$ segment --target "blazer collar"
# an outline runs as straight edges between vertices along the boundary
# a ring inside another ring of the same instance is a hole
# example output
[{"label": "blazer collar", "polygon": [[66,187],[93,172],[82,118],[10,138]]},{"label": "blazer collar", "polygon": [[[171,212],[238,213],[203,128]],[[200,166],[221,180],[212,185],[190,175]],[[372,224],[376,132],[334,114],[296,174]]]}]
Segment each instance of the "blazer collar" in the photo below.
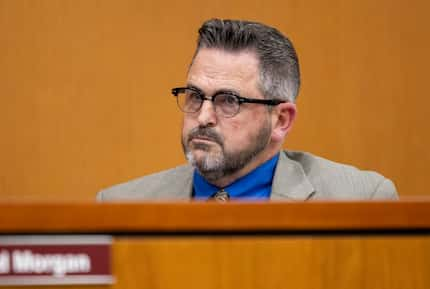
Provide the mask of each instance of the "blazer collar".
[{"label": "blazer collar", "polygon": [[301,201],[306,200],[311,197],[315,190],[312,185],[307,178],[302,166],[300,163],[289,158],[286,152],[281,151],[272,184],[271,200],[287,200],[285,199]]},{"label": "blazer collar", "polygon": [[[287,200],[304,201],[311,197],[315,190],[311,183],[309,181],[300,163],[289,158],[286,152],[281,151],[274,175],[270,200]],[[189,199],[192,197],[193,185],[193,168],[188,165],[183,175],[181,184],[177,184],[175,192],[179,195],[175,196],[179,199]]]}]

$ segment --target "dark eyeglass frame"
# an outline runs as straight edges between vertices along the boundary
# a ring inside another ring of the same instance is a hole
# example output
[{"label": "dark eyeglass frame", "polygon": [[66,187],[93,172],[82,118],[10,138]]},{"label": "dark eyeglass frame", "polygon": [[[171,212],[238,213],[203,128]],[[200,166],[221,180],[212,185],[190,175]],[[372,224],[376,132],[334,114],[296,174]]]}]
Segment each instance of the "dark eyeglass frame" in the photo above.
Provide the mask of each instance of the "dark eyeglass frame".
[{"label": "dark eyeglass frame", "polygon": [[[238,107],[237,111],[233,115],[225,116],[223,117],[232,117],[238,114],[240,110],[240,105],[243,103],[252,103],[266,105],[271,106],[275,106],[287,102],[286,100],[270,99],[262,99],[246,98],[229,91],[219,91],[210,97],[205,95],[203,92],[196,88],[192,87],[178,87],[176,88],[172,88],[171,93],[175,96],[177,100],[178,106],[183,112],[188,113],[194,113],[199,112],[201,108],[205,99],[214,103],[215,100],[218,95],[227,95],[235,97],[237,99]],[[194,111],[184,111],[182,107],[179,105],[179,101],[178,96],[181,93],[185,93],[186,90],[191,90],[197,93],[201,100],[200,106]]]}]

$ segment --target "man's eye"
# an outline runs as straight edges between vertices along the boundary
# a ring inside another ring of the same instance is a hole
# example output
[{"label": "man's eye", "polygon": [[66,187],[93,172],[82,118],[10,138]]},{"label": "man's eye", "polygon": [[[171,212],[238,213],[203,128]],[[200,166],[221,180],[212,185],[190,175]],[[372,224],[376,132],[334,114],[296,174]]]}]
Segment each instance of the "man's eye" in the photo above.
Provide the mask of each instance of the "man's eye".
[{"label": "man's eye", "polygon": [[235,105],[237,102],[237,100],[235,96],[227,94],[226,94],[219,95],[219,101],[225,104],[230,105]]},{"label": "man's eye", "polygon": [[188,101],[197,102],[201,101],[201,97],[199,93],[192,91],[187,91],[187,99]]}]

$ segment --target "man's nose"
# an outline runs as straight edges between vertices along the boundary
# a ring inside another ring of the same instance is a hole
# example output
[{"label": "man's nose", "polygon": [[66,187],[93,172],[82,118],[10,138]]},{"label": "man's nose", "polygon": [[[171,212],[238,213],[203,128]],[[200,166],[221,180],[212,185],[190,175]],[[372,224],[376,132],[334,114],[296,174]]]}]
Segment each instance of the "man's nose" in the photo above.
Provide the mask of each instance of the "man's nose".
[{"label": "man's nose", "polygon": [[216,125],[217,119],[217,118],[213,102],[212,101],[205,100],[202,104],[200,111],[198,113],[198,119],[197,117],[200,126],[212,126]]}]

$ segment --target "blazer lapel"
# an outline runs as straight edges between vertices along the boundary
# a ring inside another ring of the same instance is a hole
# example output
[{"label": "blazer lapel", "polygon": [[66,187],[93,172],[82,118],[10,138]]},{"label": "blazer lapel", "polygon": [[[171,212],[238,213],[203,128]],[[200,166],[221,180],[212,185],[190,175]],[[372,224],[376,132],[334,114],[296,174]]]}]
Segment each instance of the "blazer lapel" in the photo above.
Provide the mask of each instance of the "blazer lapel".
[{"label": "blazer lapel", "polygon": [[168,197],[177,200],[188,200],[192,198],[193,186],[193,180],[194,168],[189,165],[184,165],[181,169],[177,171],[172,175],[170,177],[169,188],[166,192]]},{"label": "blazer lapel", "polygon": [[315,190],[314,188],[306,176],[300,163],[289,158],[284,151],[281,151],[277,166],[275,172],[272,184],[271,200],[294,200],[301,201],[306,200],[311,197]]}]

